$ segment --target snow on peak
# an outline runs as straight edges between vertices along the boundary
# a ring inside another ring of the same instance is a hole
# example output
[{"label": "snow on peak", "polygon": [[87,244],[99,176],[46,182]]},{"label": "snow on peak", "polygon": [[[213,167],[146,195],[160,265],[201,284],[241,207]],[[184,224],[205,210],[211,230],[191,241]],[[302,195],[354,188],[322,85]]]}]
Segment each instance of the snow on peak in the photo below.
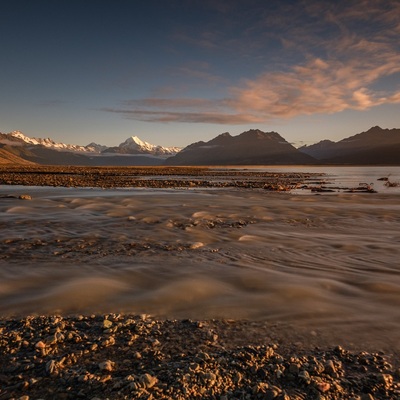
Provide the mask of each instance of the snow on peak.
[{"label": "snow on peak", "polygon": [[131,151],[144,153],[148,154],[159,155],[171,155],[175,154],[182,149],[175,147],[163,147],[158,145],[154,145],[142,140],[137,136],[132,136],[119,145],[119,149],[125,152]]},{"label": "snow on peak", "polygon": [[136,150],[140,150],[152,152],[156,146],[141,140],[138,136],[132,136],[119,145],[120,148],[131,148]]},{"label": "snow on peak", "polygon": [[37,140],[33,138],[33,139],[30,138],[26,136],[20,131],[14,131],[10,133],[10,136],[20,139],[27,143],[32,144],[39,144]]},{"label": "snow on peak", "polygon": [[12,137],[17,138],[21,140],[27,144],[34,145],[39,145],[56,150],[68,151],[77,152],[93,152],[94,150],[83,146],[67,144],[62,143],[58,143],[49,138],[31,138],[25,135],[19,131],[14,131],[9,134]]},{"label": "snow on peak", "polygon": [[118,146],[112,148],[94,143],[91,143],[86,146],[75,145],[60,143],[58,143],[49,138],[41,139],[43,138],[31,138],[18,131],[13,131],[7,135],[29,145],[38,145],[55,150],[73,152],[79,152],[97,154],[105,152],[110,152],[124,154],[148,154],[165,156],[174,155],[180,151],[181,149],[177,147],[164,147],[151,144],[142,140],[137,136],[131,136]]}]

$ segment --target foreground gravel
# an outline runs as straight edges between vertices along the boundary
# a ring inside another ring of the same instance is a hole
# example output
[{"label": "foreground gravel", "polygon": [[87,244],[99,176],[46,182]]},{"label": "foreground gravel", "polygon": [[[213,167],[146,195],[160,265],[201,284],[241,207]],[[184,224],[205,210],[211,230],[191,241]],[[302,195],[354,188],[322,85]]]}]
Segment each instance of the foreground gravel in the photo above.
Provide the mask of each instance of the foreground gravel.
[{"label": "foreground gravel", "polygon": [[[400,370],[391,364],[391,360],[382,353],[350,352],[339,346],[331,349],[316,349],[311,350],[280,348],[278,344],[251,340],[254,323],[242,321],[213,320],[209,321],[175,320],[157,320],[146,315],[138,316],[114,314],[65,317],[57,316],[42,316],[0,320],[0,399],[217,399],[221,400],[236,399],[317,399],[321,400],[336,399],[400,399]],[[266,338],[268,332],[265,324]]]}]

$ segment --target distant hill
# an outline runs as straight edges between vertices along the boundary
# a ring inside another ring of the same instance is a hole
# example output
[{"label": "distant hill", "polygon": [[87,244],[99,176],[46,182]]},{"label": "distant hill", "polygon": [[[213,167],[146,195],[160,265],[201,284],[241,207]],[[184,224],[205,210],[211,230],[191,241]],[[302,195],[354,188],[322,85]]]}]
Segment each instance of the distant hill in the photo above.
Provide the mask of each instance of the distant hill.
[{"label": "distant hill", "polygon": [[253,129],[236,136],[232,136],[228,133],[224,133],[207,142],[201,141],[190,145],[174,156],[167,159],[165,164],[170,165],[263,165],[312,164],[315,160],[310,156],[300,152],[277,133],[275,132],[264,132],[257,129]]},{"label": "distant hill", "polygon": [[381,164],[386,165],[400,165],[400,129],[382,129],[378,125],[368,130],[337,142],[325,140],[310,146],[303,146],[298,150],[313,157],[322,163],[326,164],[330,163],[335,164],[351,164],[358,165],[362,164],[371,165]]},{"label": "distant hill", "polygon": [[25,165],[33,165],[36,163],[31,162],[20,157],[10,152],[5,149],[0,147],[0,165],[14,164]]}]

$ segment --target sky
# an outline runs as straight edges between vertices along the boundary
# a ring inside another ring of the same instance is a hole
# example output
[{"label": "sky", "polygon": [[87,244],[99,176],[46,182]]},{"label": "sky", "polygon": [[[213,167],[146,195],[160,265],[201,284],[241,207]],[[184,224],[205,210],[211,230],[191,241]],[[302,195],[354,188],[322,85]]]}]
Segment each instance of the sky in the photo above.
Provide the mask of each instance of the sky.
[{"label": "sky", "polygon": [[93,142],[110,146],[118,145],[132,135],[156,145],[182,147],[201,140],[207,141],[224,132],[236,135],[251,129],[277,132],[296,147],[326,139],[337,141],[378,125],[384,128],[400,128],[400,0],[11,0],[0,3],[0,132],[19,130],[30,137],[50,138],[58,142],[83,145]]}]

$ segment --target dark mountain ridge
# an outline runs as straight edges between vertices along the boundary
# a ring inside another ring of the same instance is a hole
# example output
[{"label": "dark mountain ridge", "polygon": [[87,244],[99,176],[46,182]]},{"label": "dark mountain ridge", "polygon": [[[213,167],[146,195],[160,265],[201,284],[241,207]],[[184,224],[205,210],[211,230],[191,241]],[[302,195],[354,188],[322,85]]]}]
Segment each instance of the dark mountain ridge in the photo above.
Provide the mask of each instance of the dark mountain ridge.
[{"label": "dark mountain ridge", "polygon": [[202,141],[191,144],[174,156],[167,159],[165,165],[242,165],[295,164],[310,164],[314,163],[313,157],[300,152],[276,132],[264,132],[257,129],[253,129],[236,136],[232,136],[228,133],[224,133],[207,142]]},{"label": "dark mountain ridge", "polygon": [[375,164],[400,165],[400,129],[383,129],[379,126],[375,126],[366,131],[344,139],[338,142],[334,142],[327,140],[322,141],[312,145],[299,148],[300,151],[313,157],[321,163],[325,164],[329,163],[336,164],[365,164],[370,165]]}]

